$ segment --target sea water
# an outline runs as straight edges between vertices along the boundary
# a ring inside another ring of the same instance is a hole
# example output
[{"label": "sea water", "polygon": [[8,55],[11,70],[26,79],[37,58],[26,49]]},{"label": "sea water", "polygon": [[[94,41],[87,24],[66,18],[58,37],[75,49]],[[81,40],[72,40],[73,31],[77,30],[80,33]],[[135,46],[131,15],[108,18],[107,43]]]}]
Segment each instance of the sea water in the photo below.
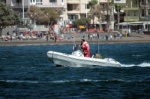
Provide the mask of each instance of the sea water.
[{"label": "sea water", "polygon": [[91,50],[91,55],[96,53],[99,50],[103,58],[112,58],[120,62],[122,66],[118,68],[119,67],[102,67],[98,68],[76,67],[75,66],[69,67],[56,67],[53,63],[49,61],[46,54],[48,50],[56,51],[69,54],[72,52],[72,48],[73,44],[59,45],[30,45],[8,46],[1,46],[0,49],[0,98],[3,99],[46,99],[44,98],[53,99],[148,99],[150,96],[150,43],[136,43],[134,44],[99,44],[99,48],[97,44],[90,44]]}]

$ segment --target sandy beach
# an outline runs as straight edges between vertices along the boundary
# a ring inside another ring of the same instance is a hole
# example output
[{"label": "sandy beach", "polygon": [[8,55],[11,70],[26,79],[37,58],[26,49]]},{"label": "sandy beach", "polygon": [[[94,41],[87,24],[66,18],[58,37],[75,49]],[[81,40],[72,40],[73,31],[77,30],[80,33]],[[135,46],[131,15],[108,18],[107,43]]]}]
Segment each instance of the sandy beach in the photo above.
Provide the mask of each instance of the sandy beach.
[{"label": "sandy beach", "polygon": [[[10,46],[25,45],[40,45],[55,44],[74,44],[74,42],[78,44],[80,44],[80,42],[82,38],[81,36],[77,36],[75,40],[74,39],[66,40],[59,40],[56,42],[53,40],[45,41],[47,40],[20,40],[4,41],[0,40],[0,46]],[[99,39],[99,43],[103,43],[101,44],[106,43],[150,43],[150,35],[141,34],[143,35],[141,35],[137,34],[134,34],[130,35],[130,37],[121,37],[123,38],[118,37],[115,39],[109,40],[105,40]],[[88,44],[98,43],[98,39],[88,40],[87,37],[85,39],[90,43]]]}]

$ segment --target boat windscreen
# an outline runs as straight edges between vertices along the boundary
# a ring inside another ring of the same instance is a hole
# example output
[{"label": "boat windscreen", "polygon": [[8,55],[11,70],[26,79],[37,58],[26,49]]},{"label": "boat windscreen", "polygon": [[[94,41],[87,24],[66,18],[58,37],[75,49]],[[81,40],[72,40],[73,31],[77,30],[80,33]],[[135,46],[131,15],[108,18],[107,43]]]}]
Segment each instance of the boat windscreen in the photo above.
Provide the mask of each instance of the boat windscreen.
[{"label": "boat windscreen", "polygon": [[73,50],[75,51],[79,50],[83,51],[81,49],[81,46],[78,44],[77,44],[73,46]]}]

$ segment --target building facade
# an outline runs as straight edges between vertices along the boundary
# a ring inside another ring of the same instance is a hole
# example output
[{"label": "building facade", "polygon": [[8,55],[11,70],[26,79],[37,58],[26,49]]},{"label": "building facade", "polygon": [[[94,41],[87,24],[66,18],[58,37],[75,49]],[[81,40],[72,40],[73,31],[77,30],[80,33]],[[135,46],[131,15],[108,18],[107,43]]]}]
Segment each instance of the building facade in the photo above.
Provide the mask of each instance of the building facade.
[{"label": "building facade", "polygon": [[141,10],[140,14],[140,18],[142,21],[146,20],[150,20],[150,0],[141,0],[140,5]]},{"label": "building facade", "polygon": [[[20,16],[21,17],[25,20],[29,18],[28,17],[25,13],[31,5],[35,5],[41,8],[47,8],[51,7],[56,9],[57,10],[62,10],[62,12],[64,12],[64,10],[66,7],[66,0],[0,0],[2,1],[6,3],[6,4],[11,6],[15,11],[17,11]],[[64,13],[62,13],[60,16],[60,20],[58,21],[62,21],[65,20],[65,16]]]},{"label": "building facade", "polygon": [[125,12],[124,20],[125,22],[129,22],[140,21],[140,12],[139,7],[140,9],[140,4],[139,0],[126,0],[126,4],[123,5],[123,9]]},{"label": "building facade", "polygon": [[[22,18],[27,19],[28,17],[25,13],[31,5],[35,5],[41,8],[47,8],[51,7],[60,10],[62,10],[62,14],[60,15],[60,19],[59,21],[64,23],[65,24],[76,19],[81,19],[79,18],[87,17],[88,15],[89,10],[90,10],[88,6],[89,1],[92,1],[90,0],[0,0],[1,2],[5,2],[6,4],[11,6],[15,11],[18,11],[18,13]],[[125,22],[129,22],[142,21],[150,20],[150,0],[125,0],[126,2],[121,4],[122,10],[124,11],[125,15],[123,19]],[[110,4],[111,0],[98,0],[98,5],[99,3],[102,7],[102,8],[101,12],[107,17],[105,19],[101,19],[103,22],[112,21],[113,14],[116,13],[113,6],[109,6],[113,4]],[[99,22],[94,22],[97,23]]]},{"label": "building facade", "polygon": [[126,0],[126,2],[123,6],[122,4],[122,9],[123,9],[125,13],[124,20],[126,22],[130,22],[141,21],[145,21],[150,20],[150,0]]},{"label": "building facade", "polygon": [[[87,15],[90,9],[89,9],[88,5],[89,1],[92,1],[90,0],[0,0],[2,1],[6,3],[6,4],[11,6],[16,11],[18,11],[18,13],[22,18],[23,16],[23,9],[25,13],[31,5],[35,5],[41,8],[46,8],[51,7],[57,9],[61,9],[63,13],[62,14],[61,16],[60,14],[60,20],[65,21],[79,19],[85,17],[87,17]],[[106,3],[108,1],[106,0],[98,0],[98,2]],[[27,17],[24,13],[24,18],[28,18]],[[105,8],[105,11],[103,12],[107,13]]]},{"label": "building facade", "polygon": [[60,16],[60,21],[63,21],[65,23],[73,20],[82,18],[83,17],[87,17],[87,12],[88,14],[89,8],[88,9],[87,5],[90,0],[0,0],[2,1],[6,3],[6,4],[11,6],[15,11],[17,11],[20,16],[21,17],[25,19],[29,18],[28,17],[25,13],[31,5],[35,5],[41,8],[47,8],[51,7],[59,10],[62,10],[62,14]]},{"label": "building facade", "polygon": [[67,19],[70,20],[81,19],[79,18],[87,17],[87,13],[89,12],[89,9],[87,5],[89,4],[87,3],[91,0],[67,0],[67,5],[66,3],[67,7],[66,11],[67,10],[66,12],[67,14]]}]

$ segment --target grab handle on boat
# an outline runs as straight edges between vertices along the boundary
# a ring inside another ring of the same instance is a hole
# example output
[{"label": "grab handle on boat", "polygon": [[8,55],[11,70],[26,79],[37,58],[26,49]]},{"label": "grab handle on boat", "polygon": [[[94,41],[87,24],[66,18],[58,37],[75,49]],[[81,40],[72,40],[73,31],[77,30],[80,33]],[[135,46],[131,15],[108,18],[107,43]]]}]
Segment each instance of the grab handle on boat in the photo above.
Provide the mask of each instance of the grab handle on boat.
[{"label": "grab handle on boat", "polygon": [[92,58],[94,58],[94,55],[92,55]]}]

